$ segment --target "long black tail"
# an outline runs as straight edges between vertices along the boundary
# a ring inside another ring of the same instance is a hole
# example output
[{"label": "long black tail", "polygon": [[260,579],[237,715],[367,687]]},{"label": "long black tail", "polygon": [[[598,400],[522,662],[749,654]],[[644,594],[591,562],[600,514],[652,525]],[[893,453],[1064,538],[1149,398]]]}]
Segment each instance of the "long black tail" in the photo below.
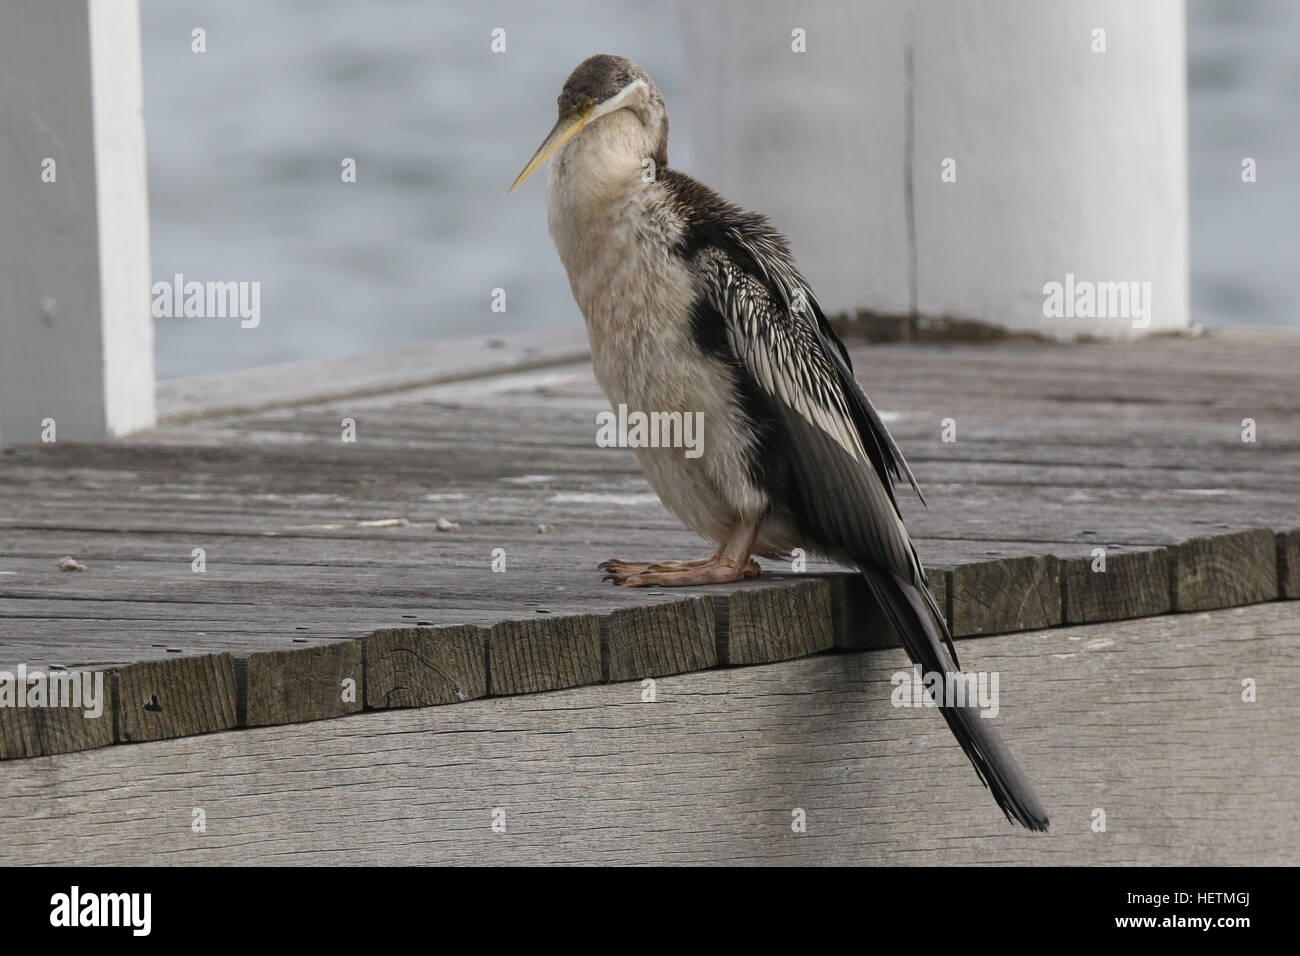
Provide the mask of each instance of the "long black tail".
[{"label": "long black tail", "polygon": [[[1008,819],[1034,831],[1047,831],[1048,818],[1031,786],[1020,770],[1011,752],[975,706],[941,706],[943,716],[982,780]],[[861,570],[872,592],[900,636],[909,658],[926,673],[950,674],[958,671],[955,651],[947,655],[941,639],[952,647],[946,624],[932,612],[933,600],[912,583],[887,570],[874,566],[865,566]]]}]

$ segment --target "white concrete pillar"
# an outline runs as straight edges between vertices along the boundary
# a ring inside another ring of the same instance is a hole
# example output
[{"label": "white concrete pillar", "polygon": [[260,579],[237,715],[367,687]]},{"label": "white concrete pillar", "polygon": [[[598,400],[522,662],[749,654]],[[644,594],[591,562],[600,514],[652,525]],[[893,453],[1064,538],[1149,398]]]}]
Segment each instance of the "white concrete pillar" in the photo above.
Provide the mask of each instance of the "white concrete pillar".
[{"label": "white concrete pillar", "polygon": [[154,424],[153,336],[138,0],[56,0],[0,4],[0,223],[0,428],[0,443],[40,441],[53,421],[55,438],[115,436]]},{"label": "white concrete pillar", "polygon": [[767,215],[790,239],[798,261],[827,311],[839,311],[868,305],[887,313],[911,311],[909,246],[902,240],[907,231],[904,56],[905,4],[899,0],[783,2],[776,0],[730,0],[680,3],[695,160],[688,172],[736,203]]},{"label": "white concrete pillar", "polygon": [[[1189,323],[1184,10],[1181,0],[978,0],[888,0],[803,4],[721,0],[681,5],[702,178],[743,204],[769,212],[794,242],[796,254],[829,311],[865,309],[881,313],[978,320],[995,326],[1060,338],[1088,335],[1124,337],[1184,327]],[[807,53],[790,51],[790,31],[807,27]]]}]

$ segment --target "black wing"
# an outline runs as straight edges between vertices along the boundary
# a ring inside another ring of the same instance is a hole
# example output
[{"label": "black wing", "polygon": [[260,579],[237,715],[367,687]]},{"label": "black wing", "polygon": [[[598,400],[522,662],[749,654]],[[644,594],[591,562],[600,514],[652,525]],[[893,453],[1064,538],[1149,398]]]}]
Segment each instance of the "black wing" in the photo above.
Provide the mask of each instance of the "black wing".
[{"label": "black wing", "polygon": [[764,397],[766,418],[784,447],[782,458],[785,487],[778,489],[805,528],[828,553],[858,561],[870,561],[910,578],[920,570],[892,494],[891,473],[912,476],[874,408],[853,379],[842,347],[822,319],[804,285],[790,291],[792,302],[780,301],[770,276],[756,275],[722,250],[702,251],[696,260],[709,316],[720,328],[736,366],[749,388]]},{"label": "black wing", "polygon": [[[924,498],[906,461],[867,396],[855,380],[848,351],[831,328],[808,284],[795,268],[786,242],[762,215],[740,209],[692,178],[674,169],[662,169],[659,174],[687,226],[682,242],[681,254],[696,261],[709,283],[718,286],[713,298],[721,301],[732,278],[747,275],[758,284],[752,295],[766,294],[764,302],[754,304],[774,313],[783,313],[798,326],[797,340],[774,333],[770,346],[794,345],[820,354],[818,373],[825,380],[817,383],[838,395],[844,412],[858,433],[858,440],[880,478],[889,497],[894,502],[893,481],[906,479],[924,504]],[[727,339],[716,326],[701,333],[710,345]],[[736,297],[751,299],[751,289],[737,289]],[[744,316],[731,316],[739,324]],[[709,324],[716,325],[716,320],[706,317]]]},{"label": "black wing", "polygon": [[[800,528],[825,552],[857,565],[911,658],[925,672],[956,673],[960,666],[947,624],[927,586],[923,568],[907,534],[890,487],[890,472],[912,476],[878,415],[852,377],[847,355],[803,285],[782,285],[798,275],[786,264],[787,276],[759,275],[722,249],[703,250],[694,261],[704,283],[704,317],[697,311],[696,321],[712,321],[725,340],[745,394],[759,398],[762,407],[751,412],[768,435],[782,444],[781,453],[766,457],[780,461],[780,481],[769,483],[768,494],[793,512]],[[941,713],[979,775],[1007,817],[1033,830],[1047,830],[1048,816],[1007,746],[973,707],[939,702]]]},{"label": "black wing", "polygon": [[927,585],[925,573],[902,520],[892,488],[891,474],[916,481],[868,398],[854,380],[845,348],[834,334],[805,284],[783,256],[765,255],[767,269],[749,267],[757,256],[751,247],[738,258],[716,247],[701,251],[694,260],[705,293],[696,318],[713,326],[712,339],[723,338],[746,392],[762,399],[762,410],[753,412],[760,429],[782,445],[778,468],[770,468],[766,490],[775,503],[789,509],[815,549],[848,563],[879,568],[913,585],[930,610],[955,665],[958,659],[946,621]]}]

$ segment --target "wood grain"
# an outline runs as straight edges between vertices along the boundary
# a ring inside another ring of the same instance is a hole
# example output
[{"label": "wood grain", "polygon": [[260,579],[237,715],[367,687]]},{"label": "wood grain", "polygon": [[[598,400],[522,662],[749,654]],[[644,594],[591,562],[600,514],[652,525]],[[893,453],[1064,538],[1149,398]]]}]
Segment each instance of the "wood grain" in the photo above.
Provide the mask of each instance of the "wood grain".
[{"label": "wood grain", "polygon": [[652,606],[614,610],[605,620],[605,675],[607,680],[620,681],[700,670],[717,666],[719,661],[715,625],[714,602],[702,597]]},{"label": "wood grain", "polygon": [[281,364],[159,382],[157,399],[159,420],[177,422],[307,404],[346,396],[368,396],[439,383],[569,363],[587,356],[589,348],[581,329],[550,329],[442,342],[435,346],[409,347],[342,357]]},{"label": "wood grain", "polygon": [[[114,727],[116,675],[91,668],[80,668],[69,671],[40,670],[41,674],[78,674],[81,683],[91,682],[89,701],[84,690],[78,695],[70,688],[66,693],[68,706],[14,707],[20,693],[24,703],[29,701],[27,680],[31,675],[12,671],[0,676],[9,682],[14,698],[10,705],[0,707],[0,760],[87,750],[115,743]],[[92,704],[91,708],[76,705],[78,701]],[[99,713],[93,712],[97,702]]]},{"label": "wood grain", "polygon": [[1266,529],[1255,529],[1238,533],[1188,540],[1171,549],[1171,593],[1174,609],[1181,611],[1208,610],[1273,600],[1279,597],[1276,534]]},{"label": "wood grain", "polygon": [[121,742],[136,742],[207,733],[237,727],[237,698],[234,660],[229,654],[179,656],[170,660],[142,662],[125,666],[115,673],[115,711],[116,739]]},{"label": "wood grain", "polygon": [[800,580],[796,578],[783,587],[745,588],[714,599],[717,625],[718,661],[730,665],[761,663],[790,659],[830,649],[835,645],[831,611],[831,588],[829,582],[822,580]]},{"label": "wood grain", "polygon": [[367,708],[380,709],[454,703],[486,696],[488,692],[488,630],[479,627],[466,625],[441,628],[389,628],[376,631],[362,640],[365,650],[365,700]]},{"label": "wood grain", "polygon": [[238,700],[237,719],[238,726],[257,726],[323,719],[360,711],[363,707],[365,674],[361,641],[336,641],[297,649],[261,652],[234,659]]},{"label": "wood grain", "polygon": [[987,634],[1052,626],[1062,622],[1059,561],[1054,555],[1034,556],[960,565],[952,570],[950,600],[953,635],[960,636]]},{"label": "wood grain", "polygon": [[1290,600],[1300,599],[1300,528],[1279,533],[1277,538],[1279,597]]},{"label": "wood grain", "polygon": [[489,689],[493,695],[522,694],[598,683],[602,680],[601,621],[591,614],[541,620],[505,621],[492,627],[488,642]]},{"label": "wood grain", "polygon": [[[818,655],[782,663],[659,677],[654,703],[644,702],[640,685],[621,683],[431,708],[369,712],[332,721],[263,728],[11,762],[0,773],[0,832],[23,836],[0,841],[0,864],[410,865],[415,864],[846,864],[1300,865],[1299,710],[1290,691],[1300,664],[1300,612],[1293,602],[1274,602],[1244,608],[1019,633],[970,641],[962,649],[969,668],[1000,673],[1000,714],[994,719],[1052,816],[1048,835],[1028,834],[1006,823],[935,711],[891,706],[891,675],[907,666],[899,649]],[[1258,682],[1256,703],[1241,700],[1245,676]],[[206,811],[206,833],[192,832],[193,808]],[[807,816],[806,833],[791,831],[795,808]],[[491,830],[495,808],[505,810],[506,832]],[[1096,810],[1105,811],[1105,832],[1092,831]]]},{"label": "wood grain", "polygon": [[[563,364],[577,327],[538,351],[521,340],[430,359],[373,356],[355,367],[257,371],[225,381],[178,383],[165,403],[172,422],[126,440],[22,446],[0,453],[0,665],[123,668],[151,664],[151,697],[216,701],[175,722],[126,704],[132,734],[224,727],[230,688],[225,668],[167,670],[179,658],[228,655],[242,680],[232,696],[235,722],[322,718],[341,706],[330,685],[342,672],[315,669],[308,649],[391,634],[363,664],[366,706],[409,706],[709,667],[733,653],[737,662],[791,658],[834,647],[887,647],[898,641],[852,576],[810,559],[805,576],[768,559],[759,580],[734,587],[632,592],[602,584],[595,563],[612,555],[649,559],[697,557],[708,550],[658,503],[629,450],[594,446],[594,414],[607,406],[586,363]],[[900,488],[899,505],[953,630],[969,635],[1164,611],[1179,586],[1184,609],[1270,599],[1300,590],[1296,536],[1263,530],[1236,543],[1217,540],[1250,528],[1291,532],[1295,525],[1294,475],[1300,472],[1300,411],[1293,397],[1298,338],[1285,332],[1233,332],[1213,337],[1074,347],[1019,343],[853,347],[854,364],[927,492],[929,509]],[[473,643],[426,646],[423,632],[465,629],[493,643],[501,673],[479,670]],[[1241,407],[1269,425],[1256,445],[1240,441]],[[1108,574],[1083,576],[1081,562],[1100,544],[1109,550]],[[1165,547],[1177,557],[1162,586],[1149,554]],[[27,727],[2,732],[35,748],[56,738]],[[102,732],[68,730],[59,746],[94,745]],[[343,417],[358,421],[357,443],[340,440]],[[58,570],[63,554],[85,563],[84,573]],[[957,442],[941,440],[940,421],[957,421]],[[205,548],[206,570],[194,572],[191,552]],[[509,571],[492,573],[499,552]]]},{"label": "wood grain", "polygon": [[1172,610],[1168,548],[1128,551],[1105,549],[1103,566],[1098,556],[1064,559],[1060,566],[1062,593],[1062,623],[1075,624],[1122,619],[1162,614]]}]

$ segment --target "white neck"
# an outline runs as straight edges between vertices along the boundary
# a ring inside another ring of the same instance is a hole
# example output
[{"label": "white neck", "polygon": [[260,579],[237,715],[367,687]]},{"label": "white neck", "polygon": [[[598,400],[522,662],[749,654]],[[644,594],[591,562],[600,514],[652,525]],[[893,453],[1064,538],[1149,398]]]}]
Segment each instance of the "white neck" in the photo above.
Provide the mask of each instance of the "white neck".
[{"label": "white neck", "polygon": [[654,146],[638,117],[631,110],[621,110],[596,119],[566,143],[553,159],[548,179],[548,198],[557,189],[588,201],[611,201],[622,197],[642,179],[643,161],[653,156]]},{"label": "white neck", "polygon": [[598,108],[581,131],[574,135],[552,158],[547,184],[548,225],[580,306],[589,319],[601,290],[608,283],[611,270],[632,255],[631,246],[643,246],[648,223],[644,209],[655,204],[655,196],[662,191],[649,164],[662,145],[662,124],[666,122],[661,101],[653,102],[645,85],[637,81]]},{"label": "white neck", "polygon": [[548,204],[553,207],[556,198],[585,205],[601,204],[619,200],[645,181],[654,179],[653,171],[647,176],[666,130],[661,127],[666,120],[661,101],[644,81],[636,80],[596,107],[583,129],[566,143],[553,158],[548,178]]}]

